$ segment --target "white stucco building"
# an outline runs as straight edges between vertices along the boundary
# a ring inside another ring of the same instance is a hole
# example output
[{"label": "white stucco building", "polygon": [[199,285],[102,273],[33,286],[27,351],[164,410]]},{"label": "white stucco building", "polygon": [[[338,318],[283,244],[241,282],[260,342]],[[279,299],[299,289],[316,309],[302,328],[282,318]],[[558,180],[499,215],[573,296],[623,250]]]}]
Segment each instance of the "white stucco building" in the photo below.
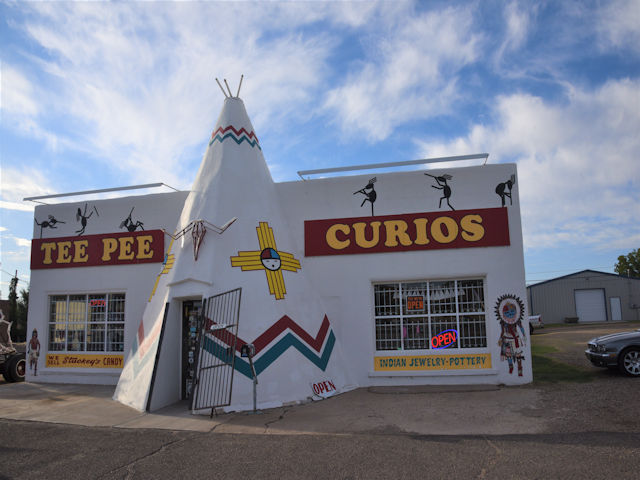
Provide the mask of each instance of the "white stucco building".
[{"label": "white stucco building", "polygon": [[[228,409],[253,408],[253,371],[257,376],[257,407],[264,408],[340,393],[353,388],[376,385],[463,384],[518,384],[532,381],[526,309],[526,295],[516,165],[506,164],[346,176],[280,183],[272,181],[257,138],[240,98],[227,97],[191,191],[36,206],[32,255],[29,331],[37,330],[43,348],[36,377],[29,369],[27,381],[114,384],[116,399],[141,410],[152,410],[191,397],[194,412],[225,404]],[[246,357],[246,344],[253,344],[253,357]]]}]

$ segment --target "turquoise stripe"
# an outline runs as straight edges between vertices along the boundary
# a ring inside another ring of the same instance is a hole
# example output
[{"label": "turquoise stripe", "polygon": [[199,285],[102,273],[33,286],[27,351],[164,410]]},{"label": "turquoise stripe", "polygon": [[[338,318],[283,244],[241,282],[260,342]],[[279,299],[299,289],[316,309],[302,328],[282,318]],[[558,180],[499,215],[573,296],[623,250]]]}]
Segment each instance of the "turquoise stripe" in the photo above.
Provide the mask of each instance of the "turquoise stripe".
[{"label": "turquoise stripe", "polygon": [[227,138],[231,138],[239,145],[244,141],[248,142],[252,147],[256,147],[261,150],[261,148],[257,140],[252,141],[248,137],[244,135],[239,138],[236,138],[235,133],[228,133],[223,136],[221,136],[218,134],[210,140],[209,145],[213,144],[217,139],[220,143]]},{"label": "turquoise stripe", "polygon": [[152,355],[149,355],[151,351],[157,352],[157,347],[159,339],[158,337],[149,348],[142,359],[138,361],[138,358],[136,354],[138,349],[137,340],[134,344],[133,349],[132,347],[133,353],[132,357],[134,362],[133,365],[134,375],[136,378],[139,372],[147,363],[151,358],[156,358]]},{"label": "turquoise stripe", "polygon": [[[296,349],[315,365],[323,371],[326,369],[329,360],[335,343],[335,336],[331,330],[324,351],[320,357],[310,348],[291,333],[286,335],[256,360],[254,364],[257,376],[266,369],[285,352],[291,347]],[[206,336],[203,348],[208,352],[222,361],[230,363],[231,359],[228,353],[228,348],[224,347],[210,338]],[[242,357],[236,356],[235,361],[235,369],[248,378],[252,378],[249,362]]]}]

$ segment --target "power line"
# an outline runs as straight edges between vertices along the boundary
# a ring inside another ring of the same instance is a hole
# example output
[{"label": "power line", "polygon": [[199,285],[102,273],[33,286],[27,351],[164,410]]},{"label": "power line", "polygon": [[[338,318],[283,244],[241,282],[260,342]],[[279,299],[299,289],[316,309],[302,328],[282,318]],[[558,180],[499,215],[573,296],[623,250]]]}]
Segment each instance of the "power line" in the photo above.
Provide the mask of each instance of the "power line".
[{"label": "power line", "polygon": [[24,283],[29,284],[29,282],[25,280],[18,278],[16,274],[14,273],[9,272],[3,269],[0,269],[1,272],[11,276],[11,278],[17,278],[19,284],[20,282]]}]

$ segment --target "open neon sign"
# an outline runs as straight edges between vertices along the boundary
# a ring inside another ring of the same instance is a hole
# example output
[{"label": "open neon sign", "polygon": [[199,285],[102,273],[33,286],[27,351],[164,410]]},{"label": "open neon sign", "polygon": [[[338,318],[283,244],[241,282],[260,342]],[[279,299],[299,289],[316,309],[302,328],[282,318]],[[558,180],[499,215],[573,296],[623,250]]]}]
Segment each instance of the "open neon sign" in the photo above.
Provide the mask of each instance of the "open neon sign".
[{"label": "open neon sign", "polygon": [[450,329],[442,332],[435,336],[431,340],[431,345],[433,349],[443,349],[453,345],[457,341],[458,335],[458,331],[455,329]]}]

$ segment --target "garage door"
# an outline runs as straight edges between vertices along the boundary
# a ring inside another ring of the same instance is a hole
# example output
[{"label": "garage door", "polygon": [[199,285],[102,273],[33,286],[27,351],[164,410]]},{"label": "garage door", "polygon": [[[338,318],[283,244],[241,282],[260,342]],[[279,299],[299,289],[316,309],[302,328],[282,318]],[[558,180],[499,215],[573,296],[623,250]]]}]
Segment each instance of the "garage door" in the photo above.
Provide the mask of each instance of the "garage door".
[{"label": "garage door", "polygon": [[587,289],[585,290],[575,290],[575,296],[576,312],[580,322],[602,322],[607,320],[605,302],[604,289]]}]

